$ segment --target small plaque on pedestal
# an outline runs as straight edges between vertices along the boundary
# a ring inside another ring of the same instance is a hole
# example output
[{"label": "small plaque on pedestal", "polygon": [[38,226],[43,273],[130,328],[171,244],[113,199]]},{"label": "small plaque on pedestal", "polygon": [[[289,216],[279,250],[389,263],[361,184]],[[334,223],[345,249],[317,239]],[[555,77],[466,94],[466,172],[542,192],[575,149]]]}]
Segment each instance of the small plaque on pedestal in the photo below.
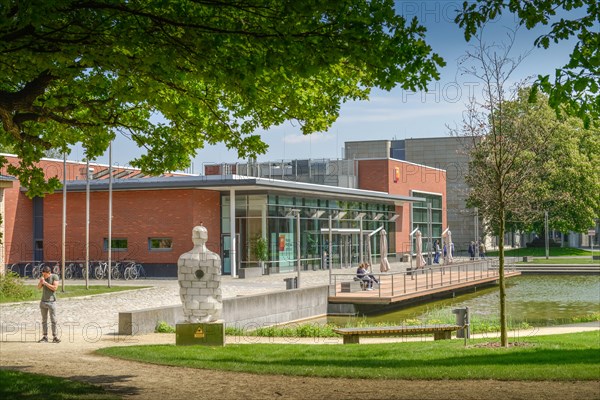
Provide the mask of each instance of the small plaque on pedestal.
[{"label": "small plaque on pedestal", "polygon": [[225,342],[224,323],[220,322],[214,322],[210,323],[180,323],[176,324],[176,345],[194,345],[217,346],[224,346]]}]

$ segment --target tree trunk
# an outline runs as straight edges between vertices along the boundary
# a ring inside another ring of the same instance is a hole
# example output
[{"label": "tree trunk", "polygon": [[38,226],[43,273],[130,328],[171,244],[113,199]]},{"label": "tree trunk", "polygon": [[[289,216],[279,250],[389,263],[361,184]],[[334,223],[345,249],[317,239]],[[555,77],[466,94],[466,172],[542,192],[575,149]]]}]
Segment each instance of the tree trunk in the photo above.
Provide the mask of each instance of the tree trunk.
[{"label": "tree trunk", "polygon": [[503,347],[508,347],[507,327],[506,306],[506,298],[504,268],[505,263],[504,250],[505,217],[504,208],[499,211],[499,250],[499,279],[500,315],[501,345]]}]

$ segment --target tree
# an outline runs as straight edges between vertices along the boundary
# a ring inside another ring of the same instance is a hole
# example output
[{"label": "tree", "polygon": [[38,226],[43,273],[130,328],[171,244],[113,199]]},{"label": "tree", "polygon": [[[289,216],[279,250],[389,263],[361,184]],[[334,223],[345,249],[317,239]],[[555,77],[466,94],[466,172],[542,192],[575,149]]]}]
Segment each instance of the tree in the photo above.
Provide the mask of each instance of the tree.
[{"label": "tree", "polygon": [[0,145],[14,146],[21,165],[8,167],[29,189],[29,195],[40,195],[59,186],[56,180],[46,182],[34,164],[46,150],[56,148],[65,152],[73,143],[82,143],[88,160],[102,154],[116,133],[125,135],[148,152],[130,163],[150,174],[188,167],[191,156],[206,144],[224,143],[243,157],[264,153],[267,146],[254,131],[279,125],[289,120],[298,121],[304,134],[326,130],[337,119],[341,102],[368,98],[372,87],[388,90],[398,85],[409,90],[425,89],[430,80],[439,78],[437,68],[445,63],[424,41],[425,30],[415,19],[408,21],[395,13],[393,0],[297,1],[248,0],[153,0],[120,2],[115,0],[33,0],[26,3],[16,0],[0,0],[0,120]]},{"label": "tree", "polygon": [[[551,25],[550,31],[536,39],[535,46],[548,48],[551,42],[557,43],[561,41],[577,38],[568,64],[556,69],[554,82],[550,82],[550,76],[538,76],[537,86],[549,95],[549,103],[557,112],[564,111],[572,115],[576,115],[584,120],[586,127],[592,124],[598,126],[600,119],[600,32],[597,27],[600,22],[600,3],[596,0],[478,0],[474,2],[463,2],[462,10],[457,16],[455,21],[465,32],[465,37],[468,41],[489,21],[500,15],[507,10],[515,14],[519,18],[519,23],[531,29],[539,25]],[[552,19],[558,14],[568,16],[551,23]]]},{"label": "tree", "polygon": [[465,180],[469,187],[467,202],[468,207],[477,207],[489,231],[498,235],[499,260],[499,283],[501,346],[508,346],[505,276],[504,239],[508,214],[523,221],[530,220],[537,212],[536,199],[530,195],[538,183],[548,152],[545,144],[554,133],[554,126],[548,126],[531,116],[527,109],[539,106],[529,102],[529,93],[520,86],[509,88],[511,75],[520,63],[521,58],[515,59],[508,56],[515,36],[511,36],[509,45],[485,45],[478,36],[478,44],[462,59],[461,70],[483,82],[484,98],[480,103],[473,99],[464,115],[462,126],[452,131],[453,134],[464,138],[469,155],[469,169]]},{"label": "tree", "polygon": [[558,118],[552,111],[545,96],[538,96],[534,107],[527,104],[519,109],[524,113],[530,113],[529,117],[536,120],[536,124],[546,126],[554,132],[546,144],[547,157],[537,183],[532,190],[531,196],[536,200],[540,212],[536,214],[539,218],[528,225],[520,226],[521,230],[533,230],[543,233],[544,221],[541,211],[548,211],[550,228],[565,232],[569,231],[584,232],[595,224],[595,220],[600,214],[600,161],[600,128],[592,127],[585,129],[581,120],[575,117]]}]

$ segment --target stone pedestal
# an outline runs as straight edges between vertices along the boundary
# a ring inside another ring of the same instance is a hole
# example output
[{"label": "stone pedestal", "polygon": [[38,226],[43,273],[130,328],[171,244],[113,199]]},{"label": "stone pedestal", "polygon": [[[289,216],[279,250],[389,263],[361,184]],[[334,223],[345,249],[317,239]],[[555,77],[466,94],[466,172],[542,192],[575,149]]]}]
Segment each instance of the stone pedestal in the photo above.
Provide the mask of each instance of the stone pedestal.
[{"label": "stone pedestal", "polygon": [[211,323],[180,323],[176,324],[176,346],[187,345],[221,346],[225,346],[225,341],[224,322],[213,322]]}]

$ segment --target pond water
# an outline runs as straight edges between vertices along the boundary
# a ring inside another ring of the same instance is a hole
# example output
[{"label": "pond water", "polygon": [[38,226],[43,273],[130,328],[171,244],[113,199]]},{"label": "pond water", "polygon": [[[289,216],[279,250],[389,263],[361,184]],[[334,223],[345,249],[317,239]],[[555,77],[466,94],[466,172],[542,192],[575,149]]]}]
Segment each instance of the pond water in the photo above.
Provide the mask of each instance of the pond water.
[{"label": "pond water", "polygon": [[[534,326],[542,326],[571,323],[577,318],[600,312],[600,276],[586,275],[526,275],[507,279],[507,289],[506,293],[507,315],[510,322],[515,323],[526,322]],[[454,298],[435,301],[388,313],[365,317],[368,322],[400,323],[409,319],[417,319],[425,323],[438,318],[442,315],[449,314],[454,319],[451,309],[461,307],[468,307],[472,316],[487,319],[497,319],[499,314],[499,290],[496,286],[471,293],[460,295]],[[328,322],[344,325],[348,318],[340,317],[328,317]]]}]

